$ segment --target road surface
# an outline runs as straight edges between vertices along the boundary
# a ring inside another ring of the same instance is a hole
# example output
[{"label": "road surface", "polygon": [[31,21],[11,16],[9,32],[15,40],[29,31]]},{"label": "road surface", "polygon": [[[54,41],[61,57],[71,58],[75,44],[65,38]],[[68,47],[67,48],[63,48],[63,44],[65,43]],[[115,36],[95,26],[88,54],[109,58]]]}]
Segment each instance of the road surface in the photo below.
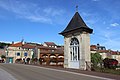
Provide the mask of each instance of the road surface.
[{"label": "road surface", "polygon": [[47,68],[34,66],[30,65],[16,64],[0,64],[0,80],[114,80],[112,79],[100,77],[89,75],[87,75],[79,73],[72,72],[61,70]]}]

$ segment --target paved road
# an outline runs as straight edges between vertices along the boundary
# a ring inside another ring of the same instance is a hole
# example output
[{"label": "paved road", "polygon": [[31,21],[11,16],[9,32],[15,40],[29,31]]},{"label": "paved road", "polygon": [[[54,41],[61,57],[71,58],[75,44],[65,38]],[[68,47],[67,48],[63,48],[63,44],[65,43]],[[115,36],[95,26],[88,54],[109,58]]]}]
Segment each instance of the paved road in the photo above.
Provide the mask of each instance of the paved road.
[{"label": "paved road", "polygon": [[[67,71],[54,69],[47,68],[34,66],[29,65],[15,64],[0,64],[0,80],[109,80],[111,79],[100,77],[88,75],[77,73]],[[5,76],[2,76],[3,75]]]}]

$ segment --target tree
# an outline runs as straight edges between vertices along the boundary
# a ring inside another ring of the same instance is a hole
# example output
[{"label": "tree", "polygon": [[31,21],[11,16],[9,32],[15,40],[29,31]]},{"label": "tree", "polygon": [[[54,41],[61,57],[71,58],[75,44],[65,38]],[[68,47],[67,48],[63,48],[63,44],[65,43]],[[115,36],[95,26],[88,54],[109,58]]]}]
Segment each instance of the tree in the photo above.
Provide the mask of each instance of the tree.
[{"label": "tree", "polygon": [[4,48],[5,46],[9,46],[11,44],[8,43],[0,42],[0,48]]},{"label": "tree", "polygon": [[1,55],[1,58],[6,58],[6,56],[5,55]]},{"label": "tree", "polygon": [[93,63],[93,67],[95,67],[102,62],[102,56],[98,53],[91,53],[91,62]]}]

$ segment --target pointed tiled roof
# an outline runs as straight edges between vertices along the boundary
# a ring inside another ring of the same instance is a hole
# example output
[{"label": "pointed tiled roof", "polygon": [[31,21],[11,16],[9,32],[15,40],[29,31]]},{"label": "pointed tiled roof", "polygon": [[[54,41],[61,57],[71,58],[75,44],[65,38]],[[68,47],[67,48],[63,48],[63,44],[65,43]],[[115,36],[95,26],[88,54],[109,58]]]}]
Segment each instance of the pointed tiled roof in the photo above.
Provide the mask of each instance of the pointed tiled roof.
[{"label": "pointed tiled roof", "polygon": [[72,31],[76,32],[77,31],[81,31],[79,32],[84,31],[85,31],[89,33],[92,33],[93,29],[90,29],[85,23],[77,11],[75,14],[65,29],[65,30],[60,33],[60,34],[65,35],[67,33],[71,32]]}]

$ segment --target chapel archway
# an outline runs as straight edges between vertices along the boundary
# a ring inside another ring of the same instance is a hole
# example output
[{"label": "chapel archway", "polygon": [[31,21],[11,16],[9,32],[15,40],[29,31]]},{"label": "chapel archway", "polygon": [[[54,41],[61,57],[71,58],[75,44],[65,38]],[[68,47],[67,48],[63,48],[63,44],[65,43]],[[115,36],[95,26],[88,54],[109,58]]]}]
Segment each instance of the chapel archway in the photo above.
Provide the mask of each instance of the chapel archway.
[{"label": "chapel archway", "polygon": [[79,59],[79,42],[77,38],[72,38],[70,44],[70,51],[71,61],[78,61]]}]

